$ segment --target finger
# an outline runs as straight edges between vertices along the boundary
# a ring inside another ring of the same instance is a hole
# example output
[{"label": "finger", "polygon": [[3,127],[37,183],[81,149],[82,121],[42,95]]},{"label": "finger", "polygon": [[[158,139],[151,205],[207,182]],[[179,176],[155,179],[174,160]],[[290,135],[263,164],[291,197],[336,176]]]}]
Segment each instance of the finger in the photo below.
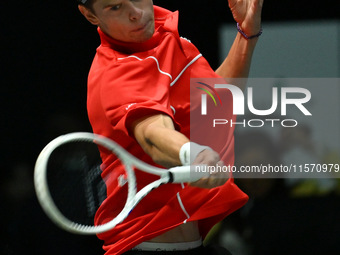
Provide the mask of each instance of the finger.
[{"label": "finger", "polygon": [[263,5],[264,0],[253,0],[250,6],[252,6],[252,8],[253,8],[255,12],[259,12],[261,13]]},{"label": "finger", "polygon": [[208,183],[209,188],[213,188],[221,186],[225,184],[228,179],[229,178],[209,178]]},{"label": "finger", "polygon": [[265,0],[258,0],[256,1],[258,6],[261,8],[262,8],[264,1]]},{"label": "finger", "polygon": [[210,150],[203,150],[203,151],[199,153],[193,162],[194,166],[196,164],[215,165],[220,159],[218,153],[214,151]]},{"label": "finger", "polygon": [[199,187],[201,188],[205,188],[209,189],[221,186],[225,184],[229,178],[222,178],[210,177],[208,178],[203,178],[195,182],[189,183],[190,186]]},{"label": "finger", "polygon": [[237,4],[237,0],[228,0],[229,7],[232,8]]}]

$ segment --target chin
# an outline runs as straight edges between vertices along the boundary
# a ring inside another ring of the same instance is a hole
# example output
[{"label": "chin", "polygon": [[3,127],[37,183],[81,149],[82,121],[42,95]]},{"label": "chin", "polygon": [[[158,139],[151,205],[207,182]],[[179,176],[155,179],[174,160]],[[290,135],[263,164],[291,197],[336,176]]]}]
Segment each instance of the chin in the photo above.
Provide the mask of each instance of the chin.
[{"label": "chin", "polygon": [[135,38],[134,42],[139,43],[143,43],[147,41],[152,38],[153,34],[154,33],[149,33],[151,34],[147,34],[141,37],[137,38]]}]

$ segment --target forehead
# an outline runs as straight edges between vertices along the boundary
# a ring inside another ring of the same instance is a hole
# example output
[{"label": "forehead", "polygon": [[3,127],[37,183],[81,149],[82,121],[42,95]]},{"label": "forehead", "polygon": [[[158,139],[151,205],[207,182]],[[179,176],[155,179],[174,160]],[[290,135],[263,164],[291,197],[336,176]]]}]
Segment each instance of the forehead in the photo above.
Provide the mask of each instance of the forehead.
[{"label": "forehead", "polygon": [[120,3],[126,0],[95,0],[94,3],[95,4],[101,6],[106,6]]}]

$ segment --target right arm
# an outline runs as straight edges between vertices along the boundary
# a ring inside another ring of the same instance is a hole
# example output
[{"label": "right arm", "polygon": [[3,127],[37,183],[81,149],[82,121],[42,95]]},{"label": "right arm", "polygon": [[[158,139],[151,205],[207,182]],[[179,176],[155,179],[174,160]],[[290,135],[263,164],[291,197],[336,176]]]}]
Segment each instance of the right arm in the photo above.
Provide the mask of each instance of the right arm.
[{"label": "right arm", "polygon": [[134,136],[137,141],[141,146],[146,153],[152,158],[154,162],[161,165],[165,167],[171,167],[181,165],[179,157],[179,151],[183,144],[184,144],[190,141],[186,136],[179,132],[175,130],[172,119],[169,116],[161,114],[147,116],[138,120],[133,123],[132,128]]},{"label": "right arm", "polygon": [[[172,120],[169,116],[162,114],[157,114],[155,115],[147,116],[135,121],[132,126],[132,133],[137,141],[148,155],[150,155],[154,162],[168,168],[169,167],[177,166],[181,165],[179,154],[180,150],[185,143],[189,142],[188,138],[180,132],[176,131]],[[205,164],[210,166],[223,165],[217,152],[210,149],[205,149],[197,155],[192,164]],[[213,188],[224,184],[227,180],[229,176],[222,176],[219,174],[214,174],[207,178],[203,178],[191,184],[191,185],[203,188]]]}]

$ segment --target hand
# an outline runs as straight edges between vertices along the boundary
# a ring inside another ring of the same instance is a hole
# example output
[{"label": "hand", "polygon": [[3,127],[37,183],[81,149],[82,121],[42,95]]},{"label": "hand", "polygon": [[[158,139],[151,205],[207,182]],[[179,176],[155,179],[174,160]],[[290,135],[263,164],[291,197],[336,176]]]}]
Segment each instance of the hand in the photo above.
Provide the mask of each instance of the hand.
[{"label": "hand", "polygon": [[261,27],[261,15],[263,3],[264,0],[228,0],[231,11],[235,20],[240,26],[243,32],[244,32],[249,36],[257,34],[260,31]]},{"label": "hand", "polygon": [[[192,186],[203,188],[214,188],[223,185],[229,178],[229,173],[214,171],[215,172],[211,173],[209,177],[205,177],[200,179],[197,181],[190,183],[191,187]],[[193,163],[193,165],[204,165],[216,167],[219,166],[221,170],[221,168],[225,165],[224,164],[220,159],[218,153],[210,149],[206,149],[199,153]]]}]

